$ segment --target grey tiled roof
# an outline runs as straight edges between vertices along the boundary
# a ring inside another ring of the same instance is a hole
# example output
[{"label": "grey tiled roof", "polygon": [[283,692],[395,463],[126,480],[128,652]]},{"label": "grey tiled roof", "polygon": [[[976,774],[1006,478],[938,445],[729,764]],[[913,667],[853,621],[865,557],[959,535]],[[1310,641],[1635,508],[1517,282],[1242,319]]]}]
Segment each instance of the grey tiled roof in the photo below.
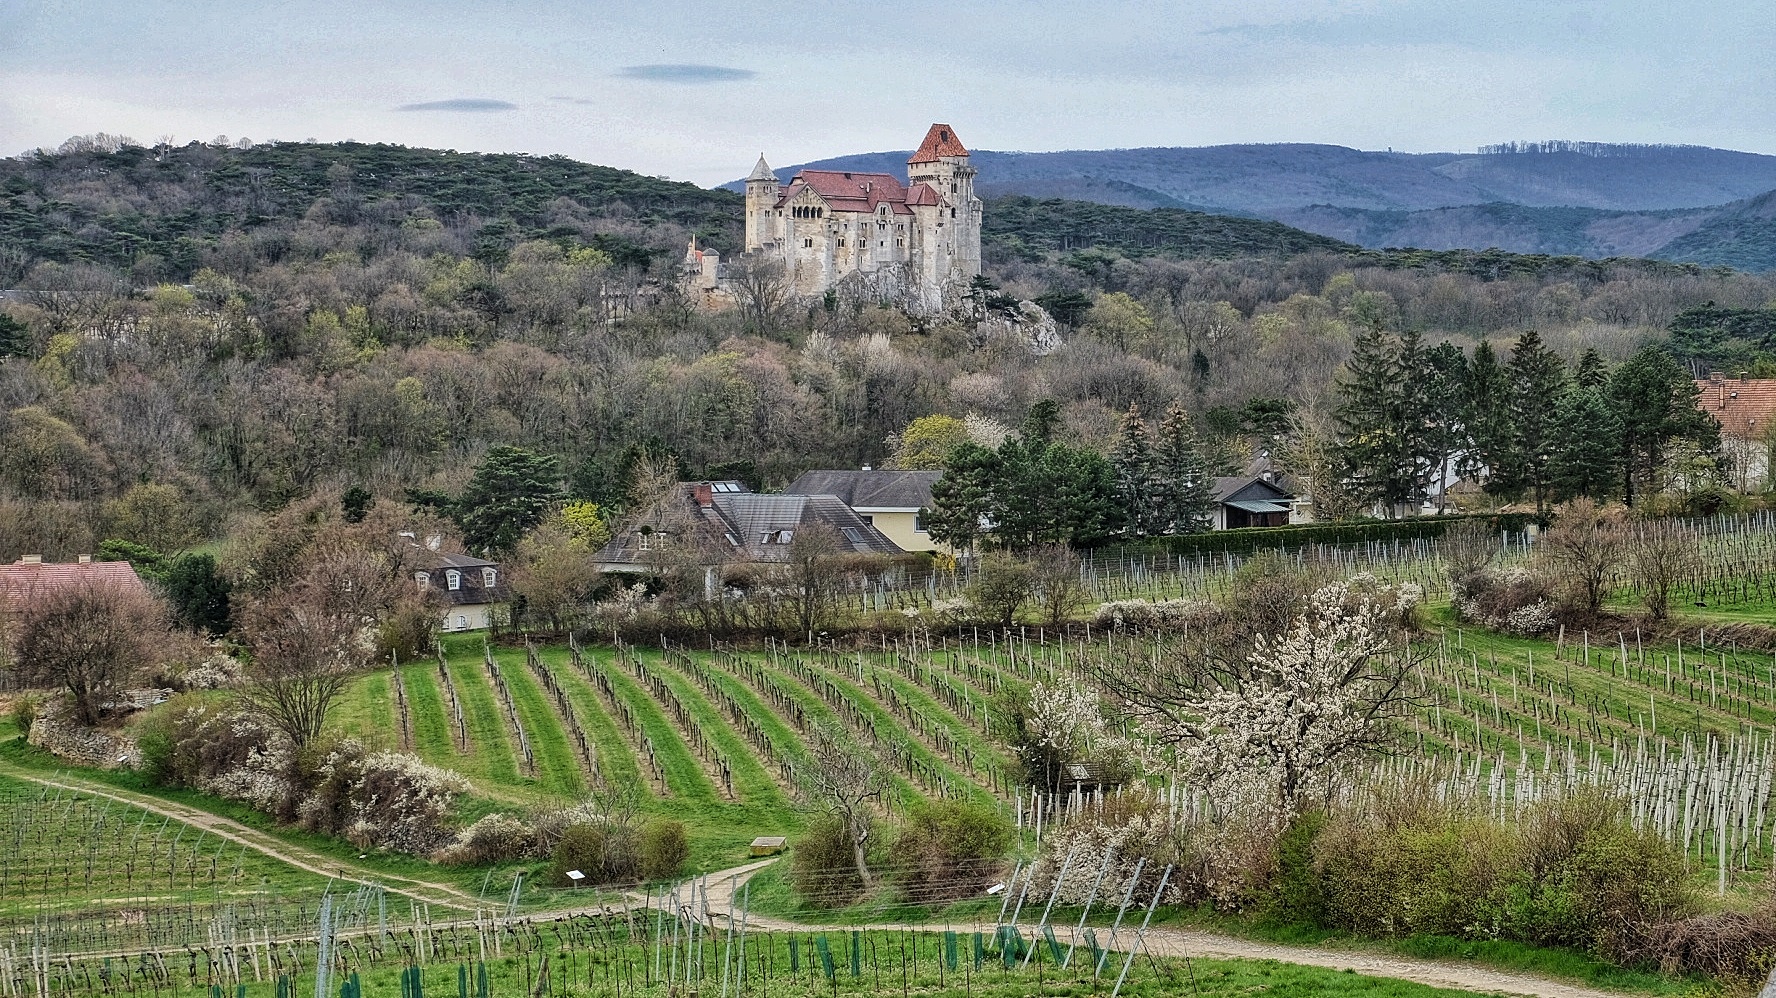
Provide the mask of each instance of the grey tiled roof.
[{"label": "grey tiled roof", "polygon": [[[607,566],[646,563],[649,555],[639,546],[644,523],[663,533],[678,532],[664,542],[675,547],[692,546],[706,562],[776,562],[785,560],[796,531],[822,523],[837,534],[842,548],[858,554],[894,555],[905,552],[836,496],[714,492],[707,507],[699,504],[695,485],[685,485],[664,502],[680,504],[680,517],[663,516],[659,506],[629,520],[596,555],[597,561]],[[667,523],[676,524],[669,531],[661,527]]]},{"label": "grey tiled roof", "polygon": [[919,509],[930,505],[932,485],[942,476],[940,471],[846,470],[805,472],[784,490],[790,494],[835,496],[854,509]]},{"label": "grey tiled roof", "polygon": [[1266,481],[1259,477],[1215,477],[1213,493],[1216,502],[1225,503],[1235,499],[1254,499],[1258,500],[1293,499],[1293,495],[1275,483]]}]

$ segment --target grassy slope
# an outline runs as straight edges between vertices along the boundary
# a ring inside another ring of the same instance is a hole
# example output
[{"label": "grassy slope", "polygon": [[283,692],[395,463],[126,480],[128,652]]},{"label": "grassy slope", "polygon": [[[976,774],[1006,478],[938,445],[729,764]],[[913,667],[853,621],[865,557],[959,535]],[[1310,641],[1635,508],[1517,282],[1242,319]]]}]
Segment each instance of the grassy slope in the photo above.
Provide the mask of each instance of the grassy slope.
[{"label": "grassy slope", "polygon": [[584,796],[587,784],[578,754],[557,714],[551,697],[539,684],[526,665],[524,651],[507,649],[496,652],[495,657],[522,723],[536,762],[535,784],[540,791],[567,799]]}]

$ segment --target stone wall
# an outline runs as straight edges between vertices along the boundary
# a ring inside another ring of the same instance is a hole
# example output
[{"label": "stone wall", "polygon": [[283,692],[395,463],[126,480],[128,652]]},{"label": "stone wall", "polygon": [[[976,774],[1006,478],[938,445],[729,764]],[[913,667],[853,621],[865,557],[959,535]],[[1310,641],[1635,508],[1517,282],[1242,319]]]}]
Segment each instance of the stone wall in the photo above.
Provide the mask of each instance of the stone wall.
[{"label": "stone wall", "polygon": [[[62,759],[83,765],[105,768],[133,767],[140,762],[140,751],[134,739],[124,729],[94,728],[81,725],[63,695],[52,695],[39,704],[26,741]],[[174,691],[152,689],[129,691],[118,696],[106,706],[115,713],[134,713],[165,701]]]}]

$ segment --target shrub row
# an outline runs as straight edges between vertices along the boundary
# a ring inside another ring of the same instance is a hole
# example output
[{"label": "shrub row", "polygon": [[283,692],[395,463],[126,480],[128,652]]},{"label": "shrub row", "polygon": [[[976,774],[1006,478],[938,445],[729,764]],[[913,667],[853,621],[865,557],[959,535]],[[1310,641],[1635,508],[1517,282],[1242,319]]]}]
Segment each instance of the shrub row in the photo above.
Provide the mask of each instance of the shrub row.
[{"label": "shrub row", "polygon": [[1366,520],[1273,527],[1244,528],[1156,538],[1138,543],[1111,544],[1097,549],[1096,558],[1102,560],[1147,557],[1158,555],[1243,554],[1258,550],[1325,545],[1329,546],[1379,542],[1402,542],[1441,537],[1452,525],[1467,520],[1480,520],[1499,532],[1521,533],[1537,520],[1532,514],[1454,514],[1393,520]]}]

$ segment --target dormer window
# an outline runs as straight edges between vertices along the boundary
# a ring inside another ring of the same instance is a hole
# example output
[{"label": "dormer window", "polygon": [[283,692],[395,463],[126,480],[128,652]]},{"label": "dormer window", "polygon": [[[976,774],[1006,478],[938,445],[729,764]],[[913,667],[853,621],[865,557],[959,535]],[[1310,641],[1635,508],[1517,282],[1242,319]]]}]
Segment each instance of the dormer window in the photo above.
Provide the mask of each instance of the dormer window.
[{"label": "dormer window", "polygon": [[417,586],[419,590],[424,591],[430,588],[431,580],[429,573],[424,571],[418,571],[414,573]]},{"label": "dormer window", "polygon": [[462,577],[461,573],[455,569],[451,569],[446,571],[447,581],[447,588],[451,591],[456,591],[461,589]]},{"label": "dormer window", "polygon": [[497,572],[495,568],[485,566],[482,570],[482,583],[484,588],[493,589],[497,583]]}]

